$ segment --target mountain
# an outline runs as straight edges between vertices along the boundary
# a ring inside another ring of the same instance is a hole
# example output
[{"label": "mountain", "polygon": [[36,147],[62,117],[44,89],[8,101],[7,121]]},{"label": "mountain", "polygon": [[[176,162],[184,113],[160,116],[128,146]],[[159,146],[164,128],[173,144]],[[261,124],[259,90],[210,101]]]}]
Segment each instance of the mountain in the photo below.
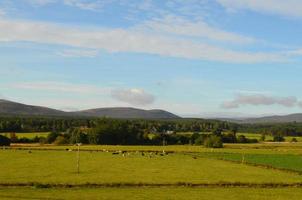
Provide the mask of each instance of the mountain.
[{"label": "mountain", "polygon": [[77,115],[86,116],[92,116],[97,117],[104,116],[114,118],[133,118],[154,119],[175,119],[180,118],[180,117],[169,112],[162,110],[145,110],[127,107],[115,107],[111,108],[105,108],[91,109],[77,112],[73,112]]},{"label": "mountain", "polygon": [[237,119],[223,119],[223,120],[232,122],[243,123],[280,123],[297,122],[302,122],[302,113],[297,113],[295,114],[286,115],[280,116],[280,115],[261,117],[255,118]]},{"label": "mountain", "polygon": [[55,116],[62,116],[66,115],[66,112],[54,109],[51,109],[46,107],[27,105],[10,101],[6,100],[0,99],[0,114],[7,115],[28,115]]},{"label": "mountain", "polygon": [[66,112],[59,110],[38,106],[28,105],[14,102],[6,100],[0,100],[0,115],[26,115],[33,116],[31,115],[38,116],[64,116],[87,117],[100,117],[123,118],[130,118],[153,119],[176,119],[180,118],[180,117],[169,112],[162,110],[147,110],[132,108],[123,107],[103,108],[92,109],[74,112]]}]

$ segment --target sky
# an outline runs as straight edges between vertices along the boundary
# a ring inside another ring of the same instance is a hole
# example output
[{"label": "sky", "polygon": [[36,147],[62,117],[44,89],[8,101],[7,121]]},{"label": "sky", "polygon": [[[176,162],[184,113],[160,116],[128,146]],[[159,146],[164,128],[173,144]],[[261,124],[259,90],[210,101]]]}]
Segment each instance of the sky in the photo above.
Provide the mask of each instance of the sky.
[{"label": "sky", "polygon": [[133,107],[145,109],[163,109],[182,116],[199,117],[243,117],[297,113],[302,112],[302,0],[296,0],[165,0],[0,0],[0,98],[27,104],[44,106],[69,111],[103,107]]}]

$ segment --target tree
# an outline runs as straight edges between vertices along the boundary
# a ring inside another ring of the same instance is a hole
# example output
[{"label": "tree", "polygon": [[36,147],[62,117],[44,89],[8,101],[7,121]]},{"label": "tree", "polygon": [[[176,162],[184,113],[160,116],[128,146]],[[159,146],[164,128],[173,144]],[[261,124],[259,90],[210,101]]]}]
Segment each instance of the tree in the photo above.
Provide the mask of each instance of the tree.
[{"label": "tree", "polygon": [[219,138],[222,134],[222,129],[218,127],[214,129],[212,133],[214,134],[212,135],[219,136]]},{"label": "tree", "polygon": [[11,132],[13,133],[10,133],[10,139],[12,143],[17,143],[18,142],[18,138],[15,132]]},{"label": "tree", "polygon": [[282,135],[278,134],[276,135],[274,135],[273,140],[275,142],[284,142],[285,140],[285,139]]},{"label": "tree", "polygon": [[265,134],[261,134],[261,136],[259,140],[261,141],[265,141],[266,137]]},{"label": "tree", "polygon": [[2,135],[0,135],[0,146],[10,146],[11,140],[8,138]]},{"label": "tree", "polygon": [[66,143],[68,143],[67,139],[63,136],[59,135],[55,140],[53,143],[56,145],[68,144]]},{"label": "tree", "polygon": [[80,129],[74,129],[70,134],[69,142],[72,144],[81,143],[86,144],[88,143],[88,139],[87,134],[83,133]]},{"label": "tree", "polygon": [[53,143],[60,134],[56,132],[52,131],[54,132],[52,132],[49,134],[48,135],[45,142],[50,144]]},{"label": "tree", "polygon": [[205,138],[204,145],[205,147],[210,148],[223,148],[223,144],[222,139],[221,137],[214,135],[209,136],[206,140]]}]

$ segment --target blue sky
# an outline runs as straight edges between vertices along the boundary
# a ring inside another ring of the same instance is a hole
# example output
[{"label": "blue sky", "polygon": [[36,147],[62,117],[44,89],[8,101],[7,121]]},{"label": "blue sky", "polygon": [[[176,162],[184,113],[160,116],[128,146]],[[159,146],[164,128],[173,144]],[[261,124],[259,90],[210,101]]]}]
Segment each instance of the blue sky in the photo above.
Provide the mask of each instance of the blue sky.
[{"label": "blue sky", "polygon": [[138,0],[0,0],[0,98],[31,104],[66,110],[76,110],[100,107],[127,106],[148,109],[164,109],[183,116],[220,117],[230,116],[235,117],[295,113],[302,112],[302,96],[301,92],[302,78],[302,2],[298,0],[268,0],[264,2],[259,0]]}]

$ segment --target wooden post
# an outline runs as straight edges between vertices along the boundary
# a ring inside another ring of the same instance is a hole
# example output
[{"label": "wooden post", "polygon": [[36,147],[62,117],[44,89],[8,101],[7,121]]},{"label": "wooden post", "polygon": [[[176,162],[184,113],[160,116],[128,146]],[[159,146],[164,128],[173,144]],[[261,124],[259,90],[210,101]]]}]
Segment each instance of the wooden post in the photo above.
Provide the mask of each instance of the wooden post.
[{"label": "wooden post", "polygon": [[77,146],[78,146],[77,153],[77,172],[79,175],[80,171],[80,145],[82,144],[78,143]]}]

